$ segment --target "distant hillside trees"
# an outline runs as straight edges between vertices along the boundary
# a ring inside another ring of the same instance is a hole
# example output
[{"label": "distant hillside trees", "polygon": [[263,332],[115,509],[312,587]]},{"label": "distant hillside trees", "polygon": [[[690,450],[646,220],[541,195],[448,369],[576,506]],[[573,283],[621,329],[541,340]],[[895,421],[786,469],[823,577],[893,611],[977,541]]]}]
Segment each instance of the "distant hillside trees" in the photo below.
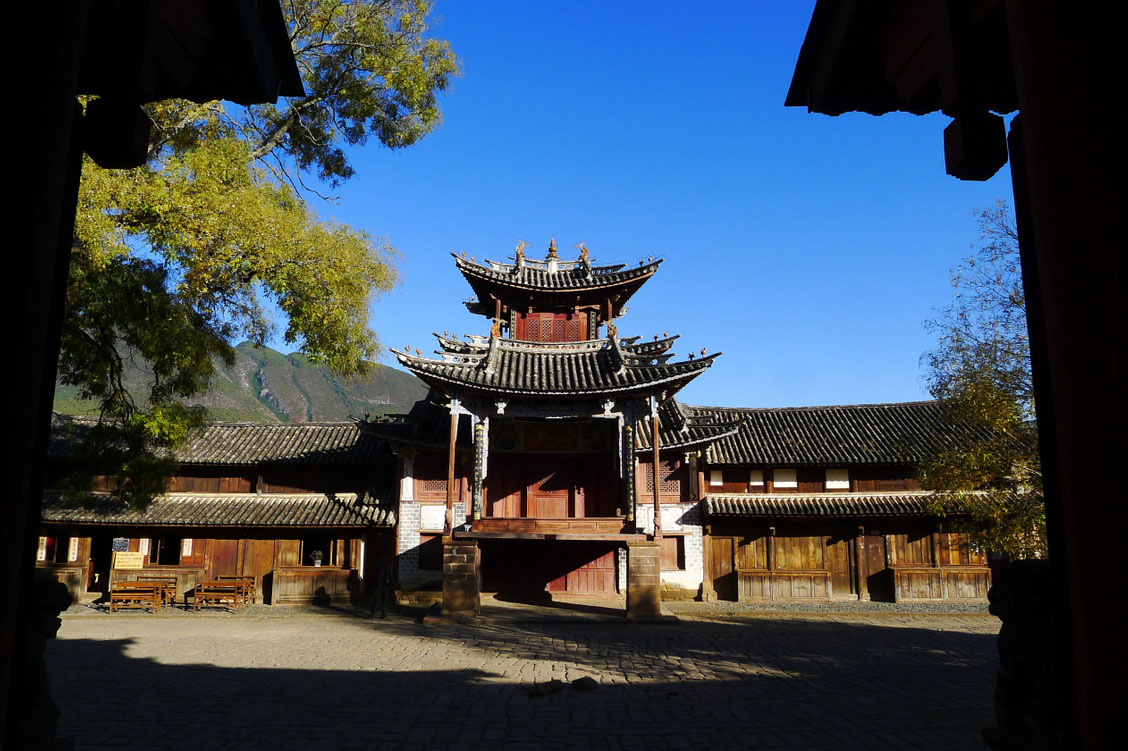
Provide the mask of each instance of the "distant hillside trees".
[{"label": "distant hillside trees", "polygon": [[1025,307],[1016,228],[1007,204],[1002,201],[975,212],[981,232],[973,253],[952,269],[953,302],[925,325],[938,335],[938,347],[922,356],[931,394],[944,402],[951,421],[971,427],[964,438],[932,456],[921,468],[922,485],[934,491],[932,502],[935,511],[948,518],[950,528],[970,532],[979,545],[1012,558],[1041,557],[1046,553],[1045,519]]},{"label": "distant hillside trees", "polygon": [[[396,283],[395,251],[384,241],[344,225],[320,219],[302,197],[316,186],[336,186],[354,174],[346,149],[374,138],[389,149],[409,146],[436,128],[440,121],[438,97],[459,69],[448,43],[427,36],[431,0],[356,1],[296,0],[282,4],[306,94],[277,105],[237,106],[222,102],[163,101],[146,107],[153,124],[147,165],[135,170],[103,170],[87,160],[83,168],[59,369],[60,381],[77,388],[79,398],[96,400],[106,424],[87,435],[87,459],[118,478],[118,495],[139,506],[161,489],[169,468],[162,450],[177,445],[204,415],[185,401],[206,391],[216,359],[230,364],[234,339],[265,340],[272,328],[265,303],[276,305],[286,316],[285,338],[311,359],[344,374],[361,372],[380,347],[367,323],[369,302]],[[141,395],[125,384],[129,358],[140,359],[150,379]]]}]

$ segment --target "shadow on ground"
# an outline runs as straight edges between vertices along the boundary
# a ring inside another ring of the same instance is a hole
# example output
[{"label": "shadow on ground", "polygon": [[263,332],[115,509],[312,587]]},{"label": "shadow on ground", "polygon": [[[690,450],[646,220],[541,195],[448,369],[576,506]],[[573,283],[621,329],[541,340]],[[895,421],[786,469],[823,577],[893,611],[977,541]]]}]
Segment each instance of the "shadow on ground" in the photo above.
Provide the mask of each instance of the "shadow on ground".
[{"label": "shadow on ground", "polygon": [[[149,748],[494,748],[504,744],[532,748],[652,748],[709,746],[713,748],[982,748],[978,730],[990,720],[995,657],[993,635],[916,627],[902,623],[848,623],[827,619],[753,619],[738,623],[688,623],[660,627],[606,622],[428,627],[402,615],[371,621],[350,616],[323,619],[256,618],[253,637],[226,635],[225,619],[214,618],[188,641],[177,638],[179,618],[159,618],[161,635],[141,638],[64,638],[50,645],[49,656],[56,696],[63,712],[60,731],[78,739],[80,749],[119,745],[130,738]],[[580,692],[568,686],[549,696],[532,697],[526,692],[534,679],[573,678],[588,674],[602,684],[596,691]],[[315,656],[304,670],[273,666],[289,650],[288,639]],[[206,663],[208,649],[236,651],[247,667],[218,667]],[[161,639],[159,659],[129,656],[141,640],[150,651],[156,638]],[[142,616],[116,620],[114,634],[128,633]]]}]

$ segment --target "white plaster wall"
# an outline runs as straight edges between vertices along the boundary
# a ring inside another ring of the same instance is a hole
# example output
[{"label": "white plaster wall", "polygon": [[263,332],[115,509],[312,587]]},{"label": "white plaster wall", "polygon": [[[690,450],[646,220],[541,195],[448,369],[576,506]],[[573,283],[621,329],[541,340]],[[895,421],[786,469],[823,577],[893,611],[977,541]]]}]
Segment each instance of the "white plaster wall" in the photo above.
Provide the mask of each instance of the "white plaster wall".
[{"label": "white plaster wall", "polygon": [[445,504],[432,504],[420,504],[420,530],[440,532],[444,529],[445,515]]},{"label": "white plaster wall", "polygon": [[[688,503],[684,504],[661,504],[662,532],[684,532],[684,543],[685,569],[681,571],[663,571],[660,576],[663,583],[696,591],[701,587],[704,577],[704,565],[701,510],[700,503]],[[648,534],[653,534],[653,504],[639,504],[636,508],[636,518],[643,524],[642,528]]]}]

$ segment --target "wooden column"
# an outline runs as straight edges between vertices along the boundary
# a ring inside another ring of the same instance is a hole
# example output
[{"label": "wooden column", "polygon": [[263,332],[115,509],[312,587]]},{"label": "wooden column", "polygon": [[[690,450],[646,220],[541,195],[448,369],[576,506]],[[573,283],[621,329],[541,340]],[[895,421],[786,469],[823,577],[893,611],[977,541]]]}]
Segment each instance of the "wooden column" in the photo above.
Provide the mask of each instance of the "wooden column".
[{"label": "wooden column", "polygon": [[623,429],[624,464],[623,469],[626,521],[633,527],[637,529],[636,518],[635,454],[633,427],[629,424],[624,424]]},{"label": "wooden column", "polygon": [[857,585],[858,600],[868,599],[868,586],[865,575],[866,565],[865,536],[864,525],[859,525],[857,529],[855,544],[855,550]]},{"label": "wooden column", "polygon": [[653,490],[652,497],[654,508],[654,540],[660,542],[662,537],[660,497],[659,460],[659,421],[656,397],[651,396],[652,447],[652,486]]},{"label": "wooden column", "polygon": [[455,470],[456,442],[459,404],[457,399],[452,398],[450,404],[450,422],[446,502],[446,506],[444,518],[444,529],[443,536],[444,542],[451,542],[453,529],[453,515],[455,484]]},{"label": "wooden column", "polygon": [[474,455],[473,484],[471,490],[471,496],[472,508],[471,517],[473,521],[481,520],[483,484],[486,473],[486,443],[488,439],[488,417],[478,419],[474,427]]}]

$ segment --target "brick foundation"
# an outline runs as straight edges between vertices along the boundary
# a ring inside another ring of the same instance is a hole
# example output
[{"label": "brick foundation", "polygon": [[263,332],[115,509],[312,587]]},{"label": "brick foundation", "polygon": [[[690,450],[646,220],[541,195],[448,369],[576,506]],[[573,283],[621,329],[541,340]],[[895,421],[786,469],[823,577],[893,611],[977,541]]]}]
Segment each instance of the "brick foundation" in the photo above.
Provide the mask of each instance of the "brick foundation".
[{"label": "brick foundation", "polygon": [[627,577],[627,619],[658,619],[661,613],[660,546],[652,541],[627,543],[628,556]]},{"label": "brick foundation", "polygon": [[460,542],[444,543],[443,572],[443,603],[442,612],[444,616],[480,616],[480,550],[476,542]]}]

